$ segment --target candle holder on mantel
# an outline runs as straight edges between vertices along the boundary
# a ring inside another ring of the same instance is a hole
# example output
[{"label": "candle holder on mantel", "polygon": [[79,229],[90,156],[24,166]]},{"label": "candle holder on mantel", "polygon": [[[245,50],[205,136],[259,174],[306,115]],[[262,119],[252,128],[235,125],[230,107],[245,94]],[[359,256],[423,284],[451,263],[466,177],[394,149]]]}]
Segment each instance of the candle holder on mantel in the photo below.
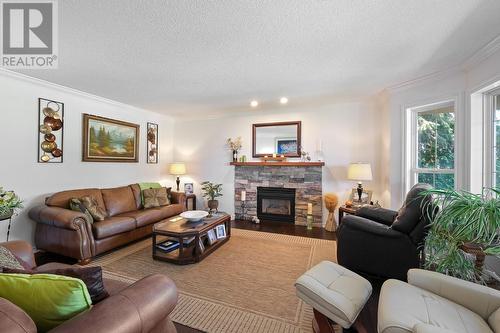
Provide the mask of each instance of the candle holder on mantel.
[{"label": "candle holder on mantel", "polygon": [[246,211],[245,213],[246,205],[246,191],[242,190],[240,196],[241,204],[242,216],[241,216],[243,220],[246,220]]},{"label": "candle holder on mantel", "polygon": [[307,218],[306,223],[307,221],[307,230],[312,230],[313,224],[313,220],[314,220],[312,212],[312,203],[308,203]]}]

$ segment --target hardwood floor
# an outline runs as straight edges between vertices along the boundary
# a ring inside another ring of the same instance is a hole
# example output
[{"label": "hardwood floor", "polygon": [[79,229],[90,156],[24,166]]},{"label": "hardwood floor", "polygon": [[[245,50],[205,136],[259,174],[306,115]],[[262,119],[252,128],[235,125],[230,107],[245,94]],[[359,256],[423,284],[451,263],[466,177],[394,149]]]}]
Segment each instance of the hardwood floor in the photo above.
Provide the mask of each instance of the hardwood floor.
[{"label": "hardwood floor", "polygon": [[242,229],[275,233],[297,236],[330,240],[336,240],[336,236],[335,232],[331,232],[327,231],[323,228],[314,228],[308,231],[306,226],[298,226],[292,223],[280,222],[273,222],[261,221],[261,224],[256,224],[250,221],[236,220],[232,220],[232,227]]}]

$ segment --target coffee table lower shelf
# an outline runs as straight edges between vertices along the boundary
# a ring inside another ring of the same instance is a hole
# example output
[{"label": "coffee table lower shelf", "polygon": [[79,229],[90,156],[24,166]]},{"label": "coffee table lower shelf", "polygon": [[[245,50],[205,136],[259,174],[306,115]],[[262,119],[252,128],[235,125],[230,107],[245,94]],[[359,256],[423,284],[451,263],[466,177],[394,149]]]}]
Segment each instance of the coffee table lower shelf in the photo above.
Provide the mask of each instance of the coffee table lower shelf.
[{"label": "coffee table lower shelf", "polygon": [[[153,228],[152,241],[152,255],[153,259],[163,261],[180,265],[184,265],[196,263],[202,260],[228,241],[231,235],[231,227],[229,214],[221,217],[208,220],[198,226],[187,224],[183,221],[177,221],[174,223],[165,221],[159,222],[163,225],[159,224]],[[225,225],[226,237],[219,239],[210,245],[206,235],[207,230],[212,229],[218,225]],[[179,243],[179,248],[166,252],[158,248],[157,245],[167,239],[174,240]],[[186,247],[185,240],[194,238]],[[200,245],[200,237],[202,245]]]}]

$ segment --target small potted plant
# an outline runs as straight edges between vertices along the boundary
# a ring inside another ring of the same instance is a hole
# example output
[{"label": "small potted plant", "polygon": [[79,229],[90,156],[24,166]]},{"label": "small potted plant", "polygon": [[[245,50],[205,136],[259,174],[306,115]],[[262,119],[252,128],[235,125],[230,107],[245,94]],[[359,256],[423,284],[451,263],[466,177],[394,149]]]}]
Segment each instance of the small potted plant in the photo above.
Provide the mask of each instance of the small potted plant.
[{"label": "small potted plant", "polygon": [[242,147],[242,141],[241,137],[238,137],[234,140],[230,138],[227,139],[227,146],[232,150],[233,162],[237,162],[238,160],[238,152]]},{"label": "small potted plant", "polygon": [[496,189],[484,189],[482,194],[475,194],[464,191],[434,189],[425,192],[433,195],[439,209],[437,213],[429,217],[431,221],[431,226],[425,241],[425,268],[463,279],[479,283],[485,283],[486,278],[498,278],[495,273],[484,268],[484,257],[488,255],[500,257],[500,241],[499,237],[500,223],[500,191]]},{"label": "small potted plant", "polygon": [[17,210],[22,208],[22,202],[20,198],[12,191],[6,191],[0,186],[0,220],[9,219]]},{"label": "small potted plant", "polygon": [[207,181],[201,183],[202,187],[201,188],[203,195],[203,197],[207,198],[208,202],[208,206],[211,212],[215,210],[217,213],[219,202],[215,199],[222,196],[222,184],[215,184],[211,182]]}]

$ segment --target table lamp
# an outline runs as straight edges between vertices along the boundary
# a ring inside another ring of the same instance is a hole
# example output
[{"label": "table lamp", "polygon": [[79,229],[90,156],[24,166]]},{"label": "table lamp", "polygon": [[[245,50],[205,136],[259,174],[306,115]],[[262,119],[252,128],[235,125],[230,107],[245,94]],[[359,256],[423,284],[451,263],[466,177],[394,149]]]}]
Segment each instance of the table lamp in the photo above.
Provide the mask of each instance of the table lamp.
[{"label": "table lamp", "polygon": [[180,187],[180,180],[179,176],[182,175],[186,174],[186,167],[185,163],[179,162],[175,162],[177,163],[171,163],[169,167],[169,172],[172,176],[173,175],[177,176],[176,180],[177,188],[177,192],[181,191],[180,190],[179,185]]},{"label": "table lamp", "polygon": [[359,162],[357,163],[351,163],[348,168],[348,180],[354,180],[358,182],[357,192],[359,199],[360,204],[361,200],[363,191],[362,181],[372,181],[372,172],[370,163],[365,163]]}]

